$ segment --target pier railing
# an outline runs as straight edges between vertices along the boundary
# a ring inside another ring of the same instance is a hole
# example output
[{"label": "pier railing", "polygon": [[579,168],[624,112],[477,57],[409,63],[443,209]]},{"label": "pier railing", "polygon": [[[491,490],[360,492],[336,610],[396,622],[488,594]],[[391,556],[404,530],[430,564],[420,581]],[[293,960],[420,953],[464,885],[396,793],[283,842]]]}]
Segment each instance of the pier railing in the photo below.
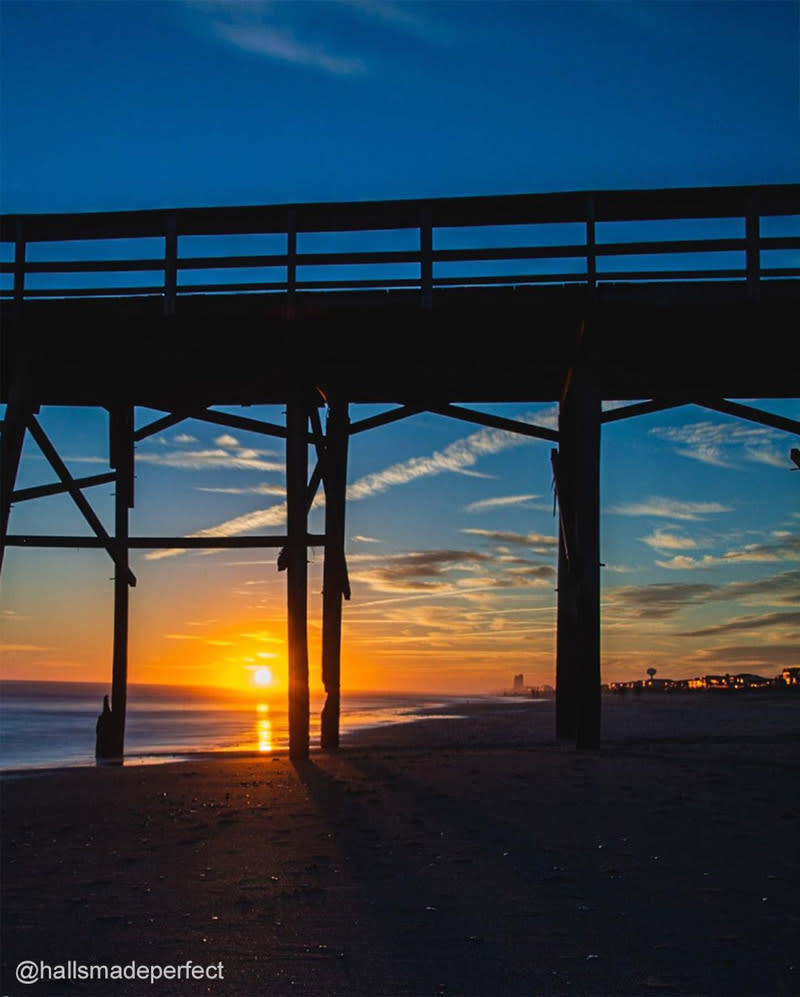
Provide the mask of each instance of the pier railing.
[{"label": "pier railing", "polygon": [[762,281],[800,278],[800,184],[759,186],[582,192],[411,200],[69,214],[4,215],[0,220],[2,298],[18,302],[41,299],[160,296],[167,314],[174,313],[182,295],[416,290],[423,305],[431,306],[436,288],[553,285],[598,286],[610,283],[733,281],[745,283],[750,297],[757,297]]}]

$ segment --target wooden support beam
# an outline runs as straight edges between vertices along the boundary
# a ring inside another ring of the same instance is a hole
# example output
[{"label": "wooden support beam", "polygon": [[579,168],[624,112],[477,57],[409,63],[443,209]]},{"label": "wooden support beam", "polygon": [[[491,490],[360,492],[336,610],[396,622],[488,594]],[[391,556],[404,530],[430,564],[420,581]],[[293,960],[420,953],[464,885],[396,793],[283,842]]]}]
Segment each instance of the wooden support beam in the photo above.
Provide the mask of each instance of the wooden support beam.
[{"label": "wooden support beam", "polygon": [[601,423],[605,424],[637,416],[653,413],[688,404],[686,399],[675,400],[653,399],[653,400],[638,402],[605,411],[601,413]]},{"label": "wooden support beam", "polygon": [[[559,507],[564,524],[560,530],[557,656],[557,722],[562,724],[559,736],[571,736],[573,728],[577,748],[599,748],[601,714],[600,623],[599,477],[601,402],[593,374],[587,363],[580,361],[574,365],[559,410],[559,450],[557,459]],[[559,680],[566,684],[559,690]]]},{"label": "wooden support beam", "polygon": [[127,560],[121,553],[90,505],[34,415],[31,415],[28,421],[28,429],[42,452],[91,528],[111,557],[118,569],[124,572],[128,584],[135,587],[136,579],[127,564]]},{"label": "wooden support beam", "polygon": [[166,429],[170,428],[184,421],[188,416],[183,413],[171,413],[150,422],[134,432],[134,441],[138,442]]},{"label": "wooden support beam", "polygon": [[351,435],[375,428],[390,424],[394,422],[417,414],[425,410],[422,406],[402,405],[397,408],[366,418],[350,424],[349,433]]},{"label": "wooden support beam", "polygon": [[[218,412],[204,408],[170,414],[158,419],[136,431],[135,437],[138,441],[188,419],[273,437],[285,439],[287,435],[287,429],[283,426],[233,414]],[[322,442],[322,435],[309,434],[309,443]]]},{"label": "wooden support beam", "polygon": [[33,406],[30,398],[27,362],[20,359],[12,379],[0,443],[0,568],[2,568],[4,552],[8,542],[8,528],[11,506],[14,499],[14,489],[27,425],[33,413]]},{"label": "wooden support beam", "polygon": [[129,513],[134,503],[134,415],[132,405],[113,409],[110,413],[110,447],[111,465],[117,473],[115,497],[115,542],[119,559],[116,563],[114,581],[114,616],[112,666],[111,716],[106,760],[112,759],[121,763],[123,759],[127,701],[128,643],[129,617]]},{"label": "wooden support beam", "polygon": [[347,403],[336,401],[330,404],[327,422],[324,483],[326,500],[325,507],[325,530],[326,542],[323,570],[322,675],[326,698],[321,717],[321,747],[326,750],[339,748],[341,681],[341,652],[342,598],[350,598],[350,592],[344,551],[349,420]]},{"label": "wooden support beam", "polygon": [[551,429],[481,412],[468,408],[451,404],[443,405],[426,405],[424,410],[492,428],[496,428],[534,438],[557,442],[559,438],[558,432]]},{"label": "wooden support beam", "polygon": [[692,398],[691,403],[708,409],[740,418],[773,428],[800,435],[800,421],[769,413],[751,406],[723,399],[709,400],[711,399]]},{"label": "wooden support beam", "polygon": [[229,428],[285,439],[287,435],[287,429],[282,426],[227,413],[221,413],[207,409],[202,411],[189,413],[187,417]]},{"label": "wooden support beam", "polygon": [[560,450],[552,450],[551,456],[558,508],[559,527],[558,534],[557,591],[556,674],[556,711],[555,722],[557,738],[563,740],[575,738],[577,726],[576,687],[576,656],[574,640],[577,629],[577,602],[574,572],[570,572],[570,560],[571,540],[567,533],[567,524],[574,523],[574,516],[568,507],[570,492],[566,472],[571,437],[565,420],[561,420],[562,440]]},{"label": "wooden support beam", "polygon": [[[62,483],[52,483],[50,484],[15,490],[11,498],[12,503],[17,503],[43,497],[51,496],[68,492],[68,488]],[[116,474],[112,472],[102,474],[73,479],[76,486],[82,489],[110,483],[116,481]]]},{"label": "wooden support beam", "polygon": [[[226,549],[281,548],[286,546],[288,539],[286,535],[281,536],[233,536],[229,537],[209,536],[169,537],[129,537],[128,542],[129,549]],[[46,548],[101,549],[106,548],[106,541],[96,536],[62,535],[7,535],[6,546]],[[325,547],[325,536],[321,534],[307,534],[305,544],[309,547]]]},{"label": "wooden support beam", "polygon": [[289,752],[292,759],[298,760],[307,759],[309,752],[309,679],[307,621],[307,514],[308,460],[307,448],[308,428],[308,409],[305,397],[298,390],[287,405],[286,477],[287,491],[287,540],[286,547],[287,589],[287,628],[289,683]]}]

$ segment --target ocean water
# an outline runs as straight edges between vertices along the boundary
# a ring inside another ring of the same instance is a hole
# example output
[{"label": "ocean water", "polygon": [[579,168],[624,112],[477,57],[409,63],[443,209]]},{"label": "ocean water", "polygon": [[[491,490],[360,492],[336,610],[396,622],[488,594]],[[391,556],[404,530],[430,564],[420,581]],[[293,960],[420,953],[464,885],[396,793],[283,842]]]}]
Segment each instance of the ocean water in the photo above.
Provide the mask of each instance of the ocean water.
[{"label": "ocean water", "polygon": [[[250,692],[148,685],[129,686],[126,731],[126,764],[155,763],[207,752],[272,752],[288,750],[288,706],[285,695],[268,695]],[[0,771],[95,764],[95,726],[108,686],[90,683],[35,682],[0,680]],[[341,736],[359,727],[374,727],[438,715],[457,715],[453,707],[461,698],[378,693],[342,696]],[[311,695],[311,747],[319,744],[319,716],[325,697]]]}]

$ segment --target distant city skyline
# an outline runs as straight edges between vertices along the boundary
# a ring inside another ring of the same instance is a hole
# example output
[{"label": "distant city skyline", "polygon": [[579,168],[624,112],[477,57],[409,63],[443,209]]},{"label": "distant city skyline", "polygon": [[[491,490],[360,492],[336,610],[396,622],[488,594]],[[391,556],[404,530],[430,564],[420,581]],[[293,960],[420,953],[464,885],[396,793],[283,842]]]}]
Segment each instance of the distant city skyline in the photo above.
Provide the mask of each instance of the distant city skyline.
[{"label": "distant city skyline", "polygon": [[[8,0],[0,6],[0,206],[4,213],[98,210],[628,188],[795,182],[800,179],[800,4],[796,3],[406,3],[381,0],[326,2],[20,3]],[[344,607],[343,688],[481,692],[499,688],[520,671],[538,685],[554,682],[556,531],[549,444],[424,413],[352,439],[346,547],[353,597]],[[664,675],[746,671],[771,676],[800,660],[800,474],[792,474],[791,434],[688,406],[604,426],[602,447],[603,681],[637,679],[650,664]],[[138,583],[131,600],[130,681],[247,686],[260,668],[271,667],[277,687],[285,685],[285,575],[276,571],[275,551],[132,553]],[[280,532],[283,522],[283,443],[190,420],[138,445],[133,534]],[[104,552],[8,550],[0,584],[0,678],[110,679],[112,564]],[[107,429],[102,411],[45,408],[40,418],[75,475],[91,473],[107,462]],[[11,531],[85,533],[84,522],[63,496],[18,505],[12,510]],[[321,552],[310,551],[312,684],[318,689]],[[552,427],[554,404],[475,406]],[[29,440],[20,466],[20,488],[51,479],[45,463]],[[800,399],[747,400],[769,411],[798,420]],[[112,523],[110,487],[88,492],[107,524]],[[282,423],[281,409],[264,407],[247,414]],[[790,251],[774,265],[798,265],[798,252]],[[313,510],[310,528],[321,530],[320,509]],[[139,409],[139,424],[160,413]],[[376,410],[354,405],[353,419]]]}]

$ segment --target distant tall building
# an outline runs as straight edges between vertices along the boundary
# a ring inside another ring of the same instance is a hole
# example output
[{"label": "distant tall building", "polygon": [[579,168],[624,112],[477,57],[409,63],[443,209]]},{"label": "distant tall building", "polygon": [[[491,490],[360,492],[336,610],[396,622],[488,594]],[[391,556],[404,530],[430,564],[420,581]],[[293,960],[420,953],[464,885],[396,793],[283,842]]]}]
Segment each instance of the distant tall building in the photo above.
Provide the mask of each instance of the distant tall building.
[{"label": "distant tall building", "polygon": [[514,691],[522,691],[524,687],[524,674],[516,674],[513,679],[513,687]]}]

